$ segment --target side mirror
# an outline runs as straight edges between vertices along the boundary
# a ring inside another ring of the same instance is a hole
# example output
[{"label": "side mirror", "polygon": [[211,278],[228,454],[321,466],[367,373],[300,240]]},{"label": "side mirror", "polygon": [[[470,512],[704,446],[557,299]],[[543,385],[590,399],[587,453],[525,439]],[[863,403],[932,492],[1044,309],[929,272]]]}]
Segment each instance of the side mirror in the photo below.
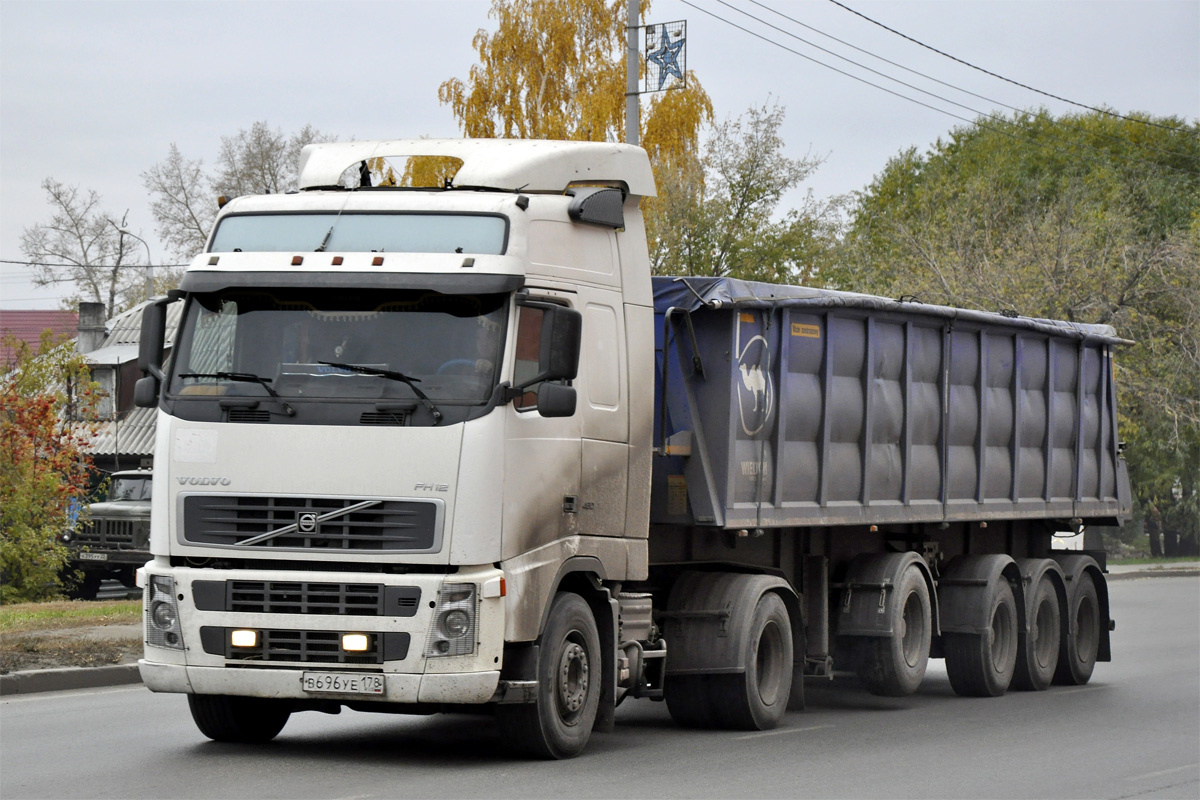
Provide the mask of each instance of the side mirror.
[{"label": "side mirror", "polygon": [[160,380],[152,375],[146,375],[136,381],[134,389],[134,405],[143,408],[153,408],[158,404]]},{"label": "side mirror", "polygon": [[555,383],[543,383],[538,387],[537,411],[543,417],[569,417],[574,415],[577,403],[577,394],[574,387]]},{"label": "side mirror", "polygon": [[539,357],[538,362],[538,374],[522,382],[521,387],[530,386],[541,381],[573,380],[578,372],[582,325],[582,315],[578,311],[546,302],[524,300],[518,301],[521,306],[540,310],[542,314]]},{"label": "side mirror", "polygon": [[154,407],[157,402],[160,384],[164,377],[162,370],[162,354],[165,337],[167,306],[182,296],[172,291],[171,295],[153,299],[143,310],[142,321],[139,339],[138,368],[146,375],[136,382],[134,401],[138,407]]}]

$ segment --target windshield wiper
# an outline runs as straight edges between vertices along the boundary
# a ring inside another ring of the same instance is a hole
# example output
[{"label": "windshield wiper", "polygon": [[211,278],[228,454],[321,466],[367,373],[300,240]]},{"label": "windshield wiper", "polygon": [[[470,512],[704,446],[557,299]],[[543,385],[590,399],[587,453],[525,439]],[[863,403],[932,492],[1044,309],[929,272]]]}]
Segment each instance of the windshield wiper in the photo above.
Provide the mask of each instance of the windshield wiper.
[{"label": "windshield wiper", "polygon": [[350,371],[361,374],[377,376],[386,378],[407,384],[431,413],[435,425],[439,423],[443,416],[427,395],[416,385],[421,379],[408,376],[402,373],[374,367],[336,362],[317,361],[321,364]]},{"label": "windshield wiper", "polygon": [[331,226],[318,247],[316,248],[314,252],[324,252],[334,230],[334,226]]},{"label": "windshield wiper", "polygon": [[295,416],[296,412],[270,385],[270,380],[252,373],[236,372],[226,372],[222,371],[213,373],[186,373],[180,374],[179,378],[213,378],[238,382],[256,383],[262,386],[283,408],[288,416]]}]

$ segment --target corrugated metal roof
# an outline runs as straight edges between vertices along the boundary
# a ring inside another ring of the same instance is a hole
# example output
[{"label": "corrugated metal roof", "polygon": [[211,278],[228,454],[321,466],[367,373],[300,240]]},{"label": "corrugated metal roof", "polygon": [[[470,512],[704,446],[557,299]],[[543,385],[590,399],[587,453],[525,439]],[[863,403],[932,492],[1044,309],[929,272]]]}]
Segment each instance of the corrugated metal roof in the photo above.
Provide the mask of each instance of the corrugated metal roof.
[{"label": "corrugated metal roof", "polygon": [[[92,441],[90,449],[93,455],[129,457],[153,455],[157,408],[135,408],[119,420],[102,423]],[[147,303],[143,303],[111,319],[106,324],[106,334],[98,349],[84,355],[90,363],[116,365],[136,360],[139,348],[142,312]],[[164,343],[168,349],[172,347],[181,317],[183,302],[178,302],[168,305]]]},{"label": "corrugated metal roof", "polygon": [[138,357],[139,347],[135,345],[115,345],[117,346],[102,347],[96,350],[83,354],[87,363],[94,365],[120,365],[134,360]]},{"label": "corrugated metal roof", "polygon": [[102,423],[92,441],[90,451],[94,456],[153,456],[156,424],[156,408],[133,408],[121,421]]},{"label": "corrugated metal roof", "polygon": [[[99,348],[105,348],[123,345],[138,345],[140,341],[140,332],[143,310],[148,303],[142,303],[110,319],[106,324],[106,335]],[[180,319],[183,303],[177,302],[168,306],[167,313],[165,343],[167,347],[172,346]]]}]

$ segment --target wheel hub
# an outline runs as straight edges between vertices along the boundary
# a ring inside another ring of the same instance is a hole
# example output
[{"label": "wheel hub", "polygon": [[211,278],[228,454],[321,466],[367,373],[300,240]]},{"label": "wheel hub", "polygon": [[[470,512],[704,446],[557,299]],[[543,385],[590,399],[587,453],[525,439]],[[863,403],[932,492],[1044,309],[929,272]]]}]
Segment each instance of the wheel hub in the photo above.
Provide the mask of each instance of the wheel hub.
[{"label": "wheel hub", "polygon": [[577,643],[571,642],[563,649],[558,672],[558,695],[564,709],[571,713],[581,710],[587,695],[589,684],[589,670],[587,654],[584,648]]}]

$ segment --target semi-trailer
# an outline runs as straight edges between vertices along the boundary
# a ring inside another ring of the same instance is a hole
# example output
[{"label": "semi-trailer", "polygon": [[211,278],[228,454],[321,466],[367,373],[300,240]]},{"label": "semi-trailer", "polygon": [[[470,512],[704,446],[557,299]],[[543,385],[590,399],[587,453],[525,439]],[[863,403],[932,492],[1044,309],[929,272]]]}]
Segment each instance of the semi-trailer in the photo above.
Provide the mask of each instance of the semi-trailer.
[{"label": "semi-trailer", "polygon": [[[217,741],[269,741],[298,710],[414,713],[488,708],[509,743],[530,754],[561,759],[582,752],[593,730],[612,730],[616,705],[630,698],[660,699],[683,726],[767,730],[803,704],[804,682],[853,670],[869,692],[899,696],[917,691],[929,658],[942,658],[956,693],[978,697],[1089,680],[1096,662],[1109,660],[1111,623],[1102,551],[1053,551],[1054,532],[1120,522],[1130,514],[1130,489],[1118,434],[1112,354],[1122,342],[1111,328],[1008,316],[827,290],[708,278],[652,278],[640,202],[656,192],[646,152],[622,144],[499,140],[400,140],[310,145],[302,155],[299,192],[230,200],[178,288],[145,310],[137,401],[158,409],[150,562],[141,571],[146,613],[142,679],[152,691],[186,693],[198,729]],[[440,188],[396,187],[418,157],[458,168]],[[160,357],[167,305],[184,302],[183,322],[168,364]]]}]

